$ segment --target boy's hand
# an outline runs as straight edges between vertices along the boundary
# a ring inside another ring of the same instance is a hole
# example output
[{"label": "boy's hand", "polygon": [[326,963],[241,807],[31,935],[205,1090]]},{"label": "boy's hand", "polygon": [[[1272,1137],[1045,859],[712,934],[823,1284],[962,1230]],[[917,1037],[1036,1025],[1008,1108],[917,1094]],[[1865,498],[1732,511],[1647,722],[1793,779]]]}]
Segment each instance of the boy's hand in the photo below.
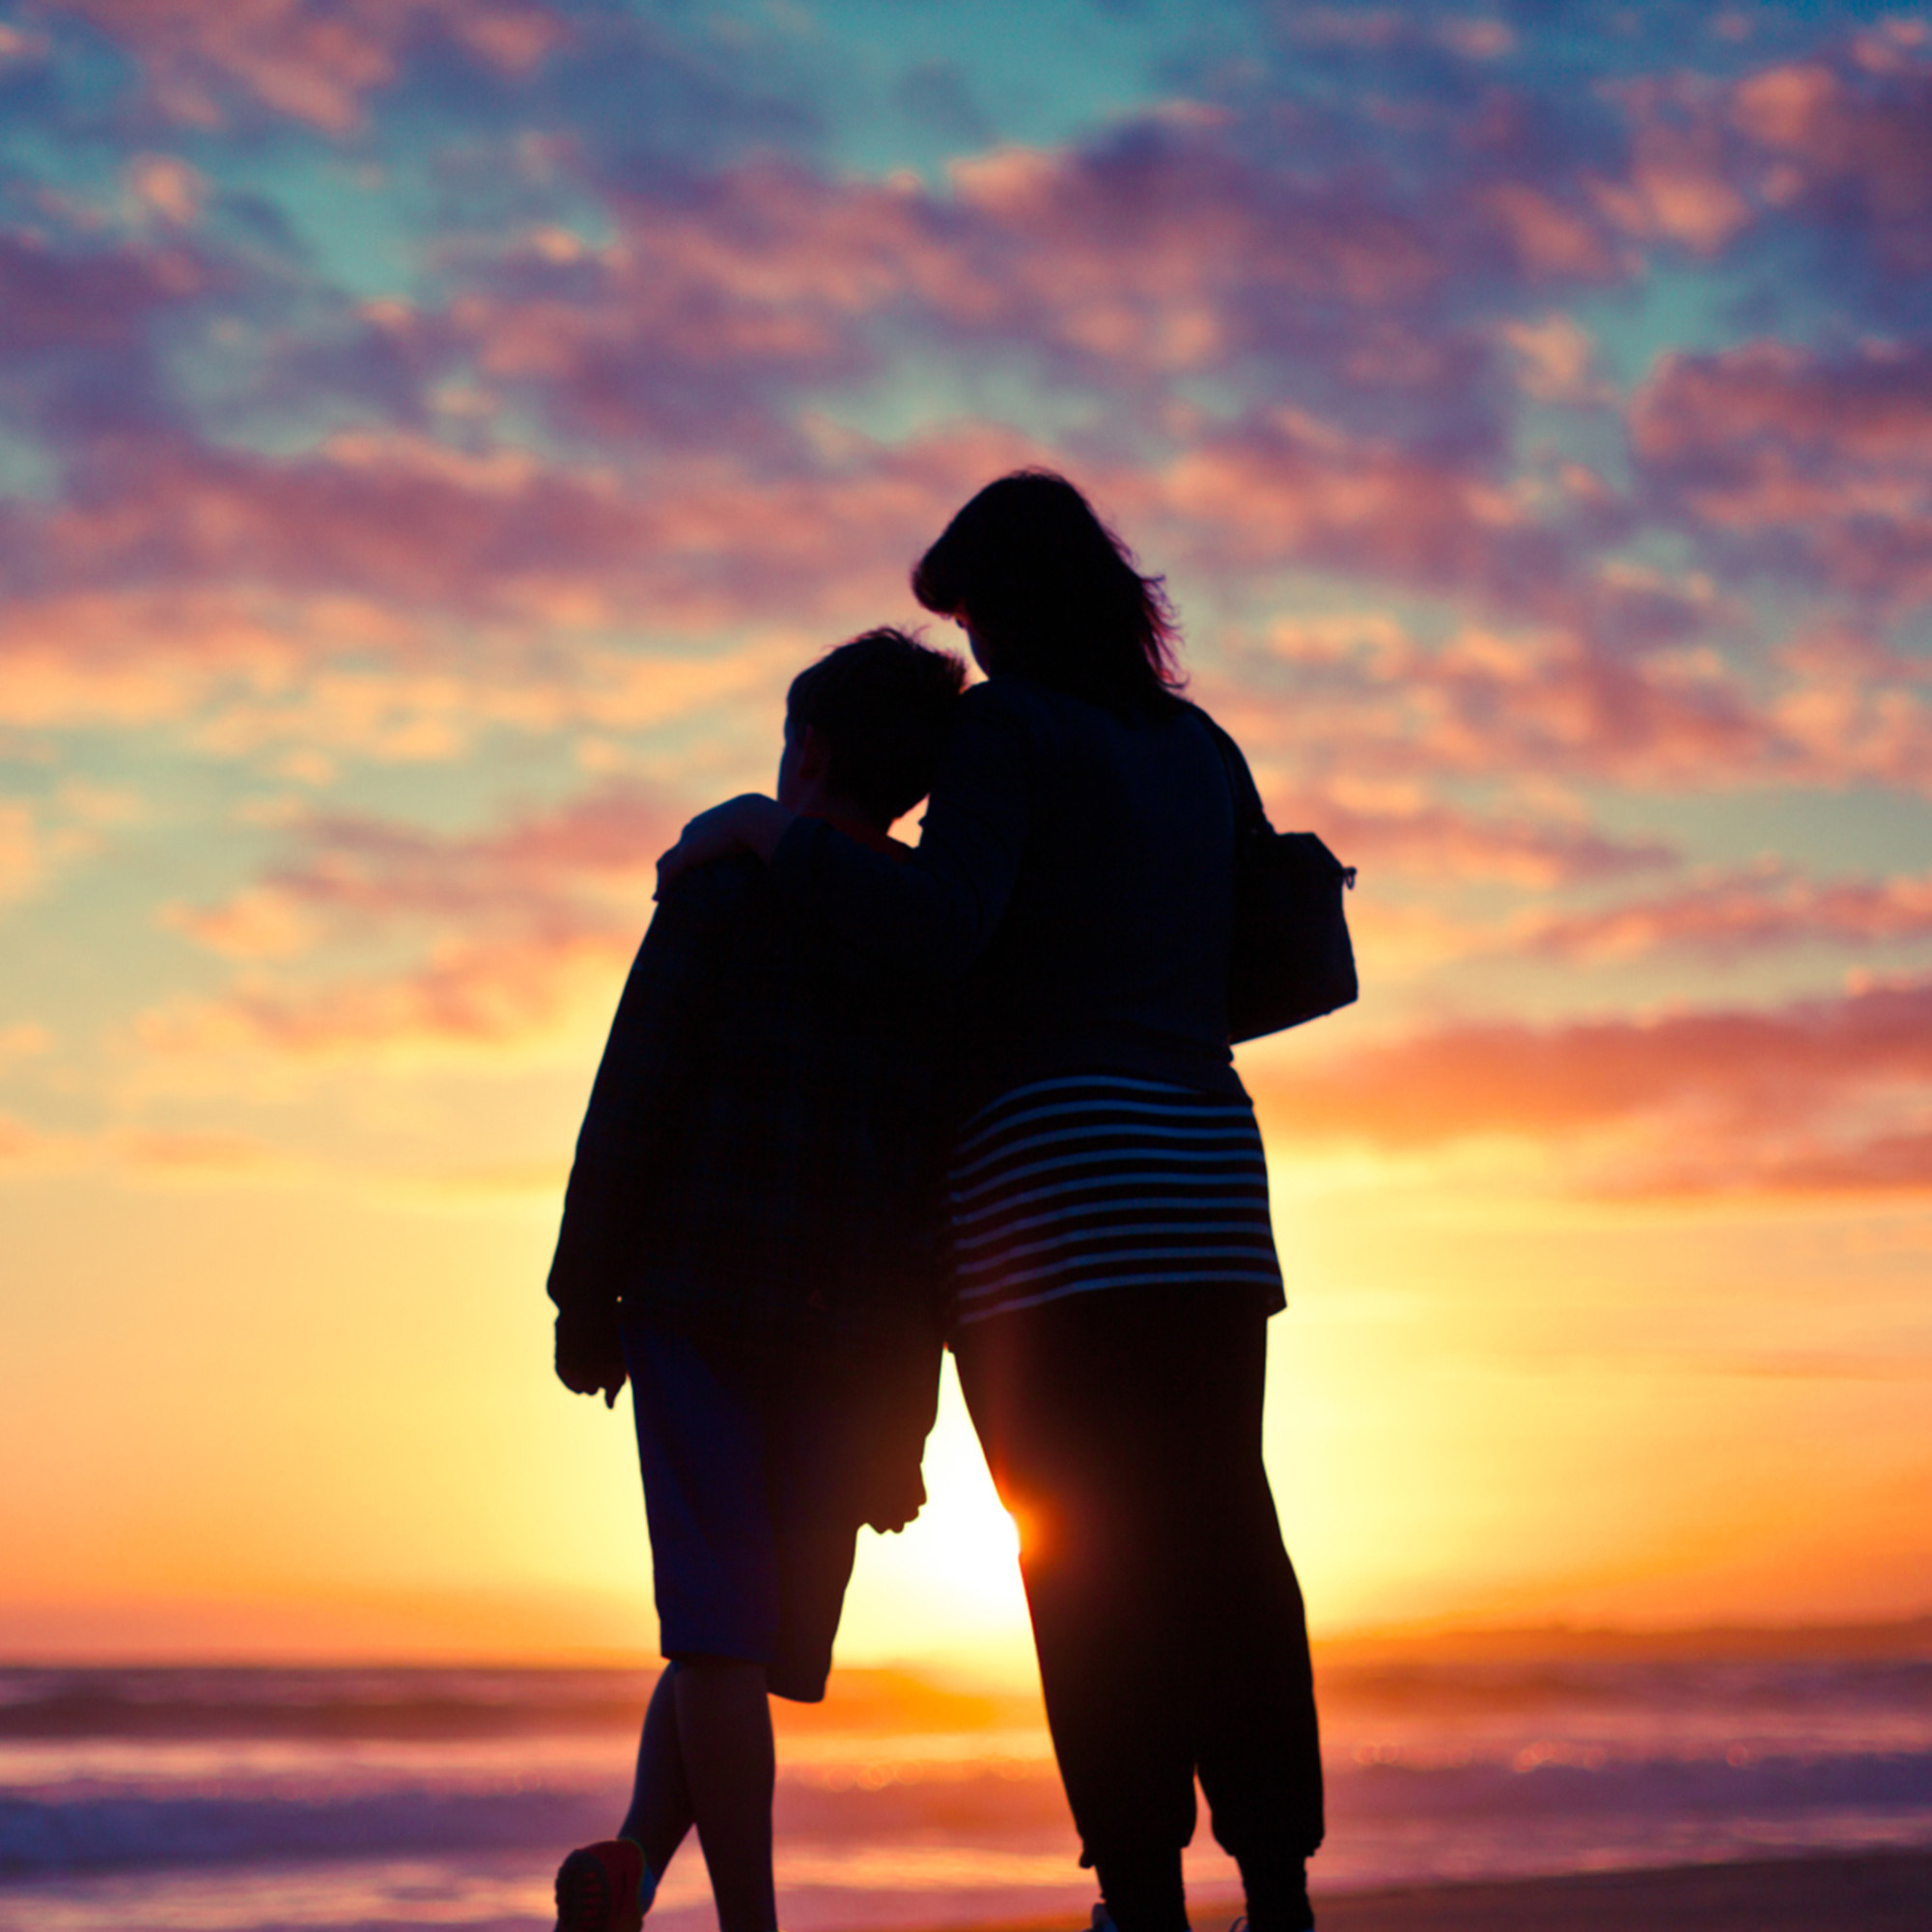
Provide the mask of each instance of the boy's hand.
[{"label": "boy's hand", "polygon": [[899,1468],[877,1482],[868,1499],[867,1526],[880,1533],[898,1533],[916,1518],[928,1498],[921,1472],[916,1464],[909,1468]]},{"label": "boy's hand", "polygon": [[627,1380],[627,1370],[613,1322],[593,1324],[562,1315],[557,1318],[555,1337],[555,1370],[559,1380],[574,1393],[588,1395],[603,1394],[607,1408],[613,1407]]}]

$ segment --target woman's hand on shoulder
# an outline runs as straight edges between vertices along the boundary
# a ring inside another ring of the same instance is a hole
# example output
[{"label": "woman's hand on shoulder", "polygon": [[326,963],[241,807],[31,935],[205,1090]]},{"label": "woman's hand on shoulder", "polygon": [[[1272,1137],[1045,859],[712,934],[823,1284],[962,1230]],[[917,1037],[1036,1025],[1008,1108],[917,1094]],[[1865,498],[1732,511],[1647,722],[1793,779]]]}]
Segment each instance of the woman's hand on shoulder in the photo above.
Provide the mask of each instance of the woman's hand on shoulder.
[{"label": "woman's hand on shoulder", "polygon": [[796,815],[766,795],[745,793],[699,814],[686,825],[677,843],[658,857],[657,894],[658,898],[681,875],[694,867],[736,853],[749,852],[768,861]]}]

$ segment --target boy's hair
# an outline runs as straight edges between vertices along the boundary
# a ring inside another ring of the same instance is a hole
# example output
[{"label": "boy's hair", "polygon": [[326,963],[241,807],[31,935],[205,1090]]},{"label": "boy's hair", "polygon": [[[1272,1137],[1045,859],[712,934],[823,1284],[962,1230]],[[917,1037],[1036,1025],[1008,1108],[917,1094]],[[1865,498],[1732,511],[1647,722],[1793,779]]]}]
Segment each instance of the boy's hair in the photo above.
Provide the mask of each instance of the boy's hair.
[{"label": "boy's hair", "polygon": [[926,646],[914,636],[890,627],[872,630],[835,648],[797,676],[788,690],[787,717],[797,727],[813,726],[830,749],[826,784],[882,826],[899,818],[928,793],[951,728],[953,708],[966,683],[966,665],[959,656]]}]

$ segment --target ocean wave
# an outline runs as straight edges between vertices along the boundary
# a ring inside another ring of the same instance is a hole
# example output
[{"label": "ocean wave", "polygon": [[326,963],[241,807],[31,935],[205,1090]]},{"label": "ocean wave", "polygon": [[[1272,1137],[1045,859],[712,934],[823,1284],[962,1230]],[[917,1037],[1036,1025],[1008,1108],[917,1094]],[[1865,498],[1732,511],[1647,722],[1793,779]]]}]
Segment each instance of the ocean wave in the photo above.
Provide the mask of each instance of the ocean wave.
[{"label": "ocean wave", "polygon": [[[498,1780],[458,1788],[437,1784],[325,1789],[297,1785],[170,1790],[86,1783],[0,1797],[0,1873],[12,1878],[61,1872],[434,1854],[566,1844],[604,1833],[623,1795],[623,1768],[594,1781]],[[1639,1841],[1647,1830],[1694,1826],[1722,1834],[1726,1820],[1752,1820],[1752,1830],[1817,1837],[1805,1822],[1833,1818],[1836,1836],[1923,1836],[1917,1819],[1932,1823],[1932,1754],[1580,1762],[1564,1751],[1511,1762],[1422,1767],[1394,1763],[1336,1764],[1330,1776],[1330,1811],[1337,1833],[1461,1833],[1505,1821],[1512,1833],[1564,1842],[1594,1835]],[[816,1778],[781,1778],[778,1801],[779,1831],[856,1847],[926,1838],[996,1846],[1066,1835],[1065,1806],[1050,1765],[1017,1776],[1011,1766],[832,1788]]]},{"label": "ocean wave", "polygon": [[463,1793],[419,1790],[320,1798],[265,1795],[135,1796],[0,1800],[0,1873],[10,1877],[134,1868],[456,1853],[576,1843],[610,1830],[609,1805],[586,1794],[559,1791]]}]

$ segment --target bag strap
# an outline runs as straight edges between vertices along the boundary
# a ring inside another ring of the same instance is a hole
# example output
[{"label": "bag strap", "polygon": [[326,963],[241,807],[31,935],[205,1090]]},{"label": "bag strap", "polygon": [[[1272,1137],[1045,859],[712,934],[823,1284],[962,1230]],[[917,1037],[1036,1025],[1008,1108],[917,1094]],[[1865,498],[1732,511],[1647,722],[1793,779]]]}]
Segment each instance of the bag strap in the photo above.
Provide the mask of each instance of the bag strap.
[{"label": "bag strap", "polygon": [[[1277,834],[1272,825],[1243,753],[1231,736],[1198,706],[1192,708],[1208,728],[1220,755],[1234,798],[1237,847],[1244,836],[1258,832],[1269,838],[1285,837],[1313,842],[1326,854],[1329,849],[1315,835],[1306,833]],[[1352,890],[1357,882],[1357,867],[1341,864],[1329,853],[1330,860],[1339,867],[1345,888]]]},{"label": "bag strap", "polygon": [[1232,797],[1237,841],[1246,833],[1257,830],[1271,832],[1273,828],[1244,756],[1235,741],[1204,709],[1194,705],[1193,711],[1205,725],[1220,757]]}]

